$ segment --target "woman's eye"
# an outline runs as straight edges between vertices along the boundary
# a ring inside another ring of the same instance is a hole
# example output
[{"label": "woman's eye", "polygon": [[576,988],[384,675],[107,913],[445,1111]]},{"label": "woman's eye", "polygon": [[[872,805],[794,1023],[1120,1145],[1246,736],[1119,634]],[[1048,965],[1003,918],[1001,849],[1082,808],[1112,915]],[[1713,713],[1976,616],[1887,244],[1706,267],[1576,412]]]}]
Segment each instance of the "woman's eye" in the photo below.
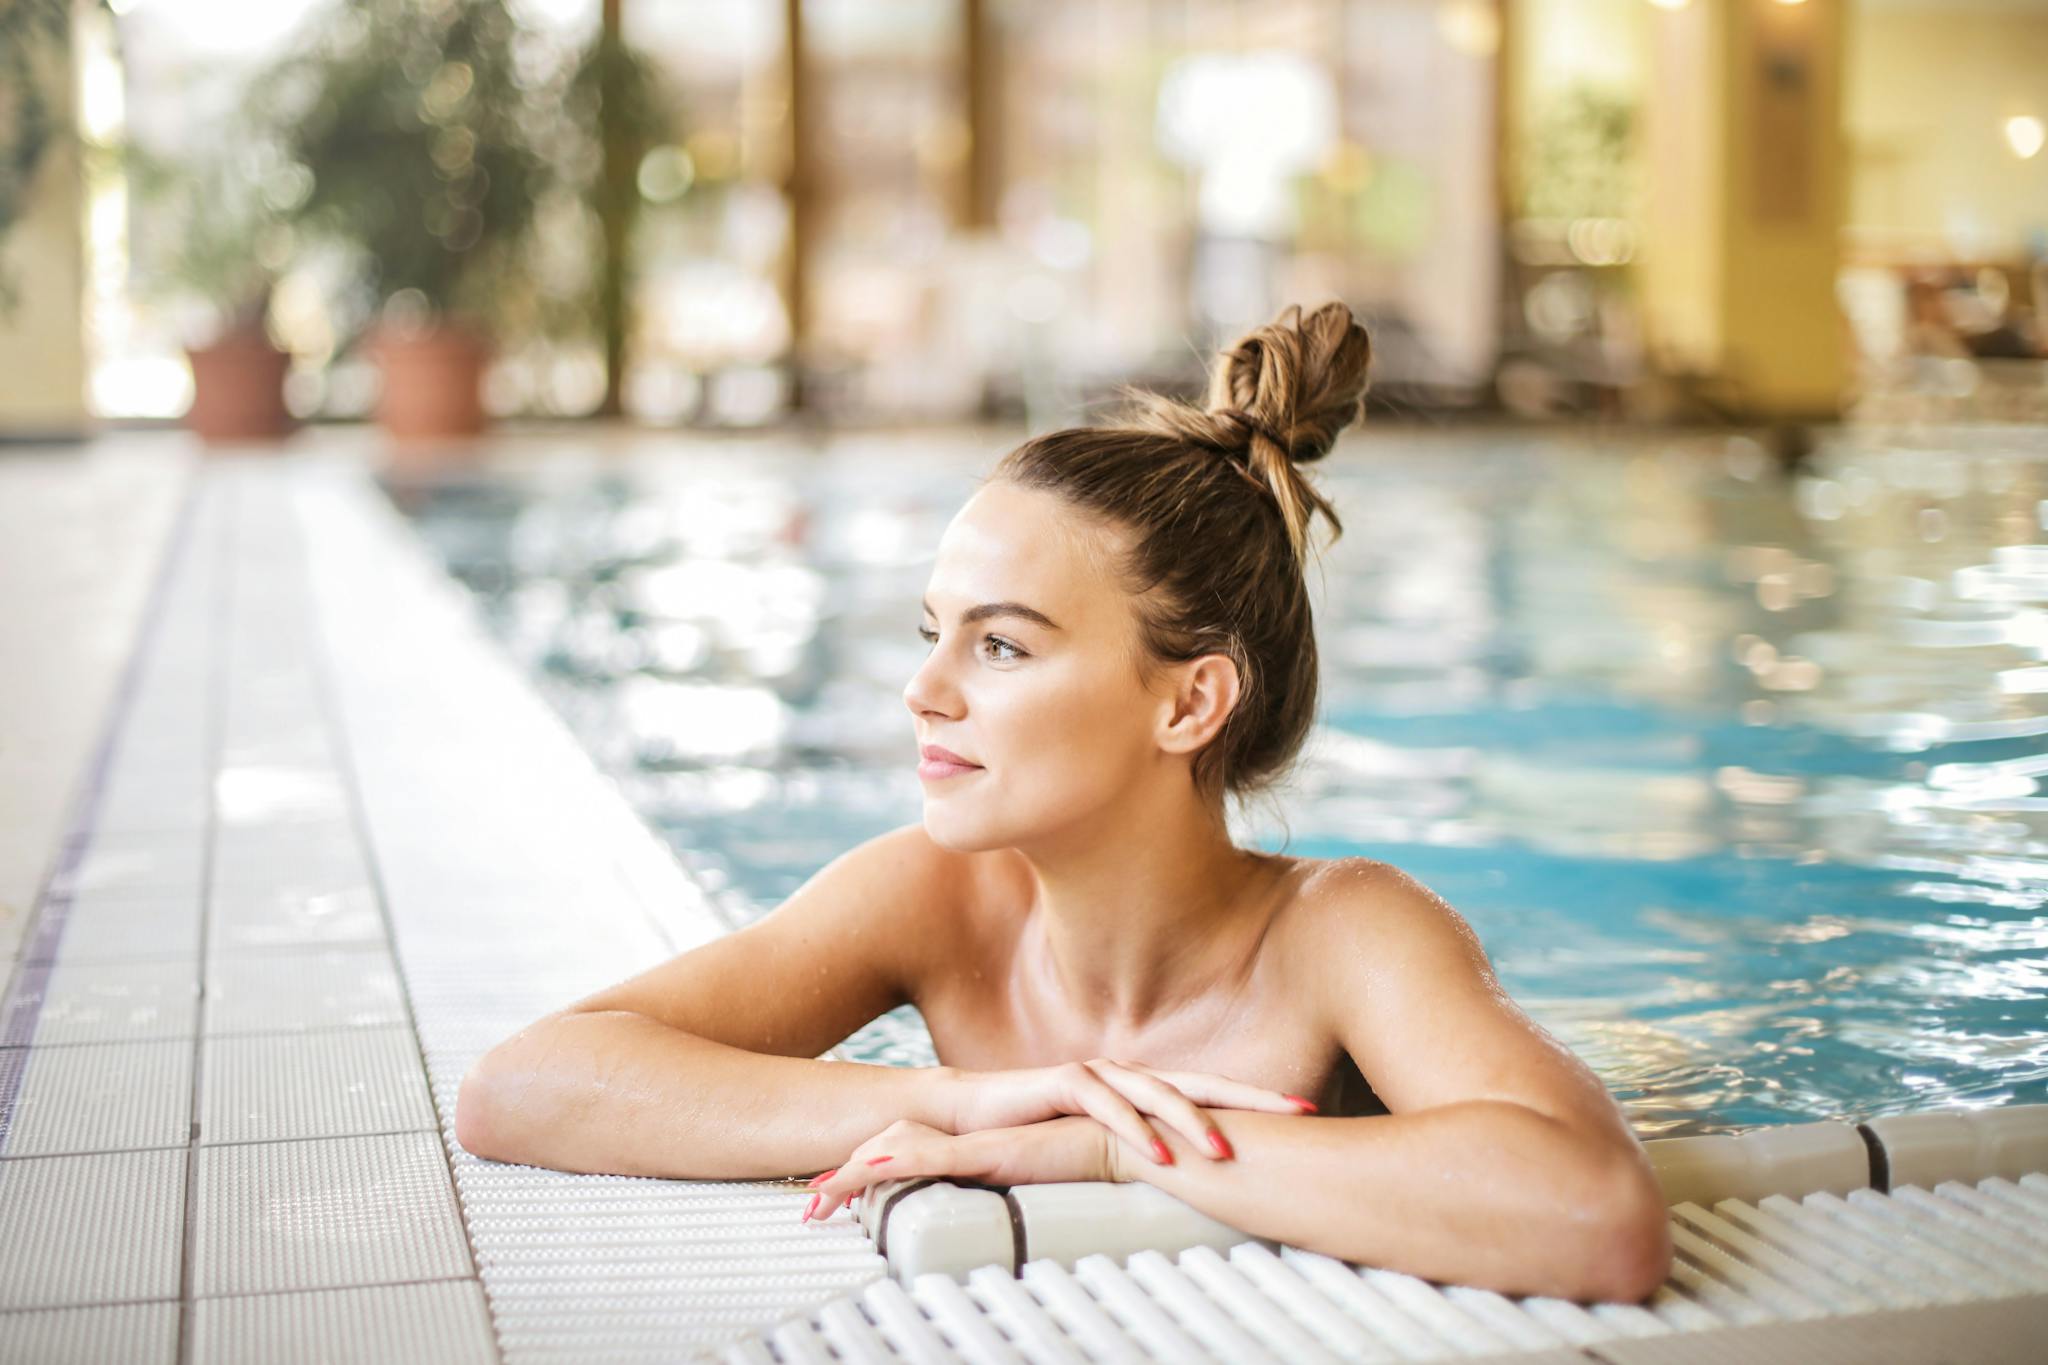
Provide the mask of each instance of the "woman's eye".
[{"label": "woman's eye", "polygon": [[[990,635],[984,637],[984,644],[995,646],[1010,653],[990,656],[1001,661],[1008,661],[1024,657],[1024,652],[1018,647],[1001,637]],[[935,644],[938,638],[938,633],[930,628],[920,626],[918,633],[928,644]]]}]

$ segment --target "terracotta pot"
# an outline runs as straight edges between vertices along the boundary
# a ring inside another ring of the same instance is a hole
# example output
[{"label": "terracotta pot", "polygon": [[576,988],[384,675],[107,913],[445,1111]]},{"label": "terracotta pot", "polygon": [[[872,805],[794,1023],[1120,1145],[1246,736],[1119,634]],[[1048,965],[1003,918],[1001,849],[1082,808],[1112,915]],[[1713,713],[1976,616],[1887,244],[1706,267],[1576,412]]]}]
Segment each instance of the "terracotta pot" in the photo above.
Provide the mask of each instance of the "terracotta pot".
[{"label": "terracotta pot", "polygon": [[291,356],[272,345],[259,330],[230,333],[208,346],[185,350],[194,380],[195,397],[184,418],[185,425],[209,444],[278,439],[296,429],[299,424],[285,405],[283,387]]},{"label": "terracotta pot", "polygon": [[376,410],[377,420],[391,437],[408,441],[468,437],[480,434],[488,425],[481,398],[482,374],[492,352],[488,342],[473,332],[455,324],[437,324],[423,331],[402,333],[383,328],[375,332],[365,347],[379,368],[383,383]]}]

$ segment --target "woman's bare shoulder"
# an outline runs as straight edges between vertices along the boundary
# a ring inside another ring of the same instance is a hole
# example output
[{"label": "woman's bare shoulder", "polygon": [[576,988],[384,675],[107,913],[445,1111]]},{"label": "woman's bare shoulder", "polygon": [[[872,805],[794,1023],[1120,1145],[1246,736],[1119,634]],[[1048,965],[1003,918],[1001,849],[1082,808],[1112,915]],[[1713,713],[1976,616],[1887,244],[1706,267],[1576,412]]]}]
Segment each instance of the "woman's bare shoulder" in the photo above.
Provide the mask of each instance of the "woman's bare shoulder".
[{"label": "woman's bare shoulder", "polygon": [[[1295,887],[1278,924],[1280,945],[1289,967],[1321,976],[1333,962],[1332,953],[1356,952],[1362,938],[1391,947],[1403,935],[1438,928],[1445,913],[1456,919],[1456,912],[1414,878],[1391,863],[1356,855],[1336,858],[1296,860]],[[1419,917],[1412,912],[1420,906],[1431,913]]]}]

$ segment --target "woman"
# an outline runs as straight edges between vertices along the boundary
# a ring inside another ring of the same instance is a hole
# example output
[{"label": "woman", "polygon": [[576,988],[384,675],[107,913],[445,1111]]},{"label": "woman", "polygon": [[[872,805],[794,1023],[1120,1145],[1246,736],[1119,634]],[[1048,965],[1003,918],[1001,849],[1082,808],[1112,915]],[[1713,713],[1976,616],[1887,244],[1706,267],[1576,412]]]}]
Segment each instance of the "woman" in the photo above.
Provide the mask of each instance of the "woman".
[{"label": "woman", "polygon": [[[457,1139],[476,1155],[574,1170],[700,1178],[753,1178],[826,1167],[805,1218],[830,1215],[876,1180],[942,1174],[995,1183],[1143,1179],[1247,1233],[1445,1281],[1578,1298],[1641,1299],[1664,1281],[1671,1253],[1663,1200],[1643,1150],[1598,1078],[1504,995],[1474,934],[1451,907],[1395,867],[1367,858],[1307,860],[1234,847],[1223,803],[1271,787],[1301,747],[1316,708],[1317,658],[1304,571],[1311,513],[1336,514],[1294,465],[1319,459],[1362,410],[1370,343],[1346,307],[1336,302],[1256,329],[1218,357],[1205,409],[1142,393],[1127,424],[1040,435],[1008,454],[943,534],[923,604],[930,654],[903,691],[920,746],[925,818],[841,855],[762,920],[552,1015],[492,1050],[466,1078],[458,1100]],[[865,1023],[908,1000],[922,1011],[942,1065],[919,1070],[813,1060]]]}]

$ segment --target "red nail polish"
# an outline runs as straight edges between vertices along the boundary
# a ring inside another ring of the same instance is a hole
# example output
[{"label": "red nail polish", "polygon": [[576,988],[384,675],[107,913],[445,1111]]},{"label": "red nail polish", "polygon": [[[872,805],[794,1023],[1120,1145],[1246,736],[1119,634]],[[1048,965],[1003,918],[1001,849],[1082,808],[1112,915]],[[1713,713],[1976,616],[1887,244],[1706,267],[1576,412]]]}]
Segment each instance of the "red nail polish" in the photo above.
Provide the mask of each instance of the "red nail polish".
[{"label": "red nail polish", "polygon": [[800,1221],[807,1223],[817,1208],[822,1198],[822,1193],[814,1195],[801,1220]]},{"label": "red nail polish", "polygon": [[1225,1136],[1219,1130],[1211,1129],[1208,1133],[1208,1138],[1212,1147],[1220,1157],[1227,1159],[1234,1158],[1234,1152]]},{"label": "red nail polish", "polygon": [[1155,1138],[1153,1142],[1153,1149],[1156,1157],[1163,1164],[1173,1165],[1174,1161],[1170,1151],[1162,1141]]},{"label": "red nail polish", "polygon": [[1308,1112],[1318,1112],[1318,1106],[1312,1102],[1298,1095],[1286,1094],[1285,1098],[1301,1106]]},{"label": "red nail polish", "polygon": [[810,1187],[815,1188],[825,1182],[838,1173],[838,1168],[833,1168],[813,1178],[808,1182]]},{"label": "red nail polish", "polygon": [[876,1165],[892,1160],[894,1156],[884,1156],[870,1159],[865,1163],[871,1166]]}]

